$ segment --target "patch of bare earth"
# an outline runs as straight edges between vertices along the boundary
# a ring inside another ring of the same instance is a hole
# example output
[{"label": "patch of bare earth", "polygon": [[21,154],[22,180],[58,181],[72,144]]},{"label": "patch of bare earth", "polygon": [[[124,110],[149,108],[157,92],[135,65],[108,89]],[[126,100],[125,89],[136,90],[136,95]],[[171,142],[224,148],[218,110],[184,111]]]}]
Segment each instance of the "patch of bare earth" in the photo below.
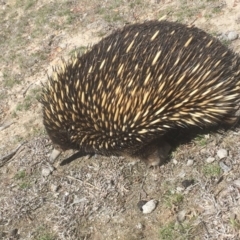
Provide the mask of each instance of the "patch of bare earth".
[{"label": "patch of bare earth", "polygon": [[[74,153],[70,151],[64,153],[59,160],[53,163],[48,160],[52,147],[42,125],[41,107],[37,100],[41,89],[41,82],[47,81],[47,73],[51,75],[51,66],[57,65],[62,57],[69,58],[74,49],[83,50],[117,28],[129,23],[161,18],[195,25],[216,36],[234,31],[240,35],[240,2],[236,0],[229,1],[174,1],[114,0],[106,1],[84,0],[78,1],[13,0],[0,2],[0,167],[0,239],[36,239],[41,240],[64,239],[128,239],[240,239],[240,133],[238,129],[224,133],[201,134],[190,142],[178,146],[171,154],[170,161],[156,170],[146,169],[143,163],[134,160],[114,157],[90,156],[81,157],[67,164],[60,164]],[[137,206],[138,201],[151,199],[159,200],[157,207],[152,213],[144,215]],[[226,42],[235,52],[240,52],[240,39]]]}]

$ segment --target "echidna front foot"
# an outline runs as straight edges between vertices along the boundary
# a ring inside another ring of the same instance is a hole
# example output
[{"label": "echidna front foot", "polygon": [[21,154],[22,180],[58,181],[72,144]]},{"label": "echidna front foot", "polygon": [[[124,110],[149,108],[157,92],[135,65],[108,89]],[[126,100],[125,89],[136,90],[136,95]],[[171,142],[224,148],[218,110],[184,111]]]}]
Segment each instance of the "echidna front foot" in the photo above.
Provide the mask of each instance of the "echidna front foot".
[{"label": "echidna front foot", "polygon": [[154,167],[154,168],[163,164],[166,160],[171,149],[171,147],[166,141],[160,140],[156,140],[154,141],[143,148],[137,153],[140,159],[143,160],[148,167]]}]

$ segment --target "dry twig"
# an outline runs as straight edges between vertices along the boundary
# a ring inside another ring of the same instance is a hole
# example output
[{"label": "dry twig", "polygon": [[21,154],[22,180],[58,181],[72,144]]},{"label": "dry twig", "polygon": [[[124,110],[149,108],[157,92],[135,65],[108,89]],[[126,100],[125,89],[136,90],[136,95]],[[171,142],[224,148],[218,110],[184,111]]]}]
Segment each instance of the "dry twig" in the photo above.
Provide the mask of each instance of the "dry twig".
[{"label": "dry twig", "polygon": [[26,141],[20,144],[19,145],[18,147],[13,150],[13,151],[6,155],[1,158],[0,159],[0,167],[3,167],[9,160],[13,158],[13,157],[18,151],[21,147],[23,145],[27,142]]},{"label": "dry twig", "polygon": [[16,122],[9,122],[11,123],[2,124],[4,125],[0,126],[0,131],[1,131],[7,128],[13,124],[14,123]]}]

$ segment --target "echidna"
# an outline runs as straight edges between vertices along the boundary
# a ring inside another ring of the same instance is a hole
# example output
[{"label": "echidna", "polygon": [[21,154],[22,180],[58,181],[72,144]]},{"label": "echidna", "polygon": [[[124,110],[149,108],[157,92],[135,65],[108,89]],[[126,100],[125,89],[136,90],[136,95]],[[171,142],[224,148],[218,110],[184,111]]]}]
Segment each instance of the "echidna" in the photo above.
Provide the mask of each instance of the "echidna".
[{"label": "echidna", "polygon": [[145,159],[146,163],[153,165],[159,164],[162,157],[168,149],[168,145],[164,140],[169,130],[178,128],[203,127],[215,126],[221,123],[231,124],[239,119],[237,112],[240,102],[240,58],[219,41],[205,32],[195,27],[167,21],[151,21],[140,24],[129,25],[103,39],[84,54],[75,56],[68,62],[63,62],[61,68],[55,69],[43,91],[42,97],[44,125],[52,141],[63,150],[72,149],[78,149],[87,152],[108,155],[123,155],[138,156]]}]

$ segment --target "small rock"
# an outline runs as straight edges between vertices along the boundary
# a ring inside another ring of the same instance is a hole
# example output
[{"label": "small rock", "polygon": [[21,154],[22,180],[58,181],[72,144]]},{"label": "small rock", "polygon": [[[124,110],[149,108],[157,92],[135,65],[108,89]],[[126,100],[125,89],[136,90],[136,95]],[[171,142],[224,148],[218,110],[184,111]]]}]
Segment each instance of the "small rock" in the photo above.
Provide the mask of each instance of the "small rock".
[{"label": "small rock", "polygon": [[186,173],[183,169],[177,176],[181,178],[184,178],[186,175]]},{"label": "small rock", "polygon": [[215,161],[215,158],[213,157],[208,157],[206,160],[207,163],[211,163]]},{"label": "small rock", "polygon": [[186,212],[187,211],[183,210],[179,212],[178,213],[177,218],[179,222],[183,222],[185,220],[186,216]]},{"label": "small rock", "polygon": [[129,166],[133,166],[137,164],[139,160],[137,159],[134,160],[130,162],[129,161],[127,165]]},{"label": "small rock", "polygon": [[136,226],[137,229],[143,229],[144,227],[142,223],[138,223]]},{"label": "small rock", "polygon": [[223,33],[219,35],[218,38],[220,41],[227,41],[228,39],[227,35],[224,33]]},{"label": "small rock", "polygon": [[217,156],[221,159],[227,157],[228,153],[227,154],[227,150],[223,149],[219,149],[217,152]]},{"label": "small rock", "polygon": [[194,180],[192,179],[190,180],[186,180],[182,181],[182,184],[184,188],[190,187],[189,186],[194,184]]},{"label": "small rock", "polygon": [[92,155],[90,154],[88,154],[82,157],[84,158],[82,159],[86,160],[90,159]]},{"label": "small rock", "polygon": [[184,188],[180,187],[177,187],[176,189],[176,193],[177,191],[179,193],[184,191]]},{"label": "small rock", "polygon": [[240,179],[236,179],[238,180],[234,180],[233,183],[234,185],[240,189]]},{"label": "small rock", "polygon": [[219,165],[221,168],[225,173],[229,172],[232,168],[228,166],[223,162],[221,161],[219,164]]},{"label": "small rock", "polygon": [[67,46],[68,45],[64,43],[60,43],[62,44],[59,44],[59,46],[61,49],[65,49]]},{"label": "small rock", "polygon": [[42,174],[44,178],[45,177],[49,176],[52,172],[52,170],[50,168],[46,167],[45,166],[42,170]]},{"label": "small rock", "polygon": [[67,192],[65,192],[63,198],[63,200],[65,204],[69,203],[70,194]]},{"label": "small rock", "polygon": [[210,134],[205,134],[204,137],[206,139],[210,139]]},{"label": "small rock", "polygon": [[62,152],[54,148],[50,155],[49,159],[51,163],[53,163],[61,153]]},{"label": "small rock", "polygon": [[200,150],[200,153],[204,155],[205,153],[206,155],[207,150],[204,148]]},{"label": "small rock", "polygon": [[88,200],[84,197],[82,198],[78,198],[77,196],[74,196],[74,199],[72,205],[77,204],[83,202]]},{"label": "small rock", "polygon": [[178,163],[179,162],[175,159],[171,160],[173,161],[173,164],[177,165]]},{"label": "small rock", "polygon": [[187,162],[187,166],[192,166],[194,162],[192,159],[189,159]]},{"label": "small rock", "polygon": [[147,214],[153,212],[156,207],[157,207],[158,201],[153,199],[149,201],[148,202],[142,201],[139,202],[138,205],[139,208],[139,204],[140,202],[143,203],[145,202],[145,204],[143,204],[141,209],[142,209],[143,214]]},{"label": "small rock", "polygon": [[50,188],[52,192],[57,192],[58,188],[58,186],[53,184],[52,185],[51,183]]},{"label": "small rock", "polygon": [[148,201],[145,205],[142,206],[143,212],[143,214],[147,214],[153,212],[155,209],[158,203],[158,201],[156,200],[152,200]]},{"label": "small rock", "polygon": [[230,31],[227,36],[228,40],[231,41],[236,40],[238,38],[238,34],[236,32],[232,31]]}]

